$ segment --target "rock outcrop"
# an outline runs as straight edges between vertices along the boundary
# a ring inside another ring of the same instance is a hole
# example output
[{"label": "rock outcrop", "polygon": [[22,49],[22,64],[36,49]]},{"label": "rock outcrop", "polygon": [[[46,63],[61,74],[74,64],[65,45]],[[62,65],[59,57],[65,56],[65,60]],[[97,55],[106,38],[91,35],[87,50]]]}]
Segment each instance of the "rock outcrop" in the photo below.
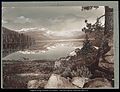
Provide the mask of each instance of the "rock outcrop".
[{"label": "rock outcrop", "polygon": [[73,88],[79,88],[75,86],[70,82],[68,81],[70,80],[63,77],[61,77],[61,76],[56,74],[52,74],[48,81],[48,82],[45,86],[44,88],[47,89],[52,88],[56,89],[59,88],[63,88],[67,89],[68,87],[68,89]]},{"label": "rock outcrop", "polygon": [[85,84],[84,87],[85,88],[111,88],[112,86],[112,85],[107,79],[103,78],[94,78],[96,79],[92,79]]},{"label": "rock outcrop", "polygon": [[41,80],[30,80],[27,85],[27,88],[30,89],[43,88],[44,88],[45,84],[46,86],[47,81]]},{"label": "rock outcrop", "polygon": [[27,88],[38,88],[39,86],[39,81],[37,80],[30,80],[27,85]]},{"label": "rock outcrop", "polygon": [[84,84],[88,81],[88,78],[82,77],[74,77],[72,80],[72,84],[76,85],[78,87],[83,88]]},{"label": "rock outcrop", "polygon": [[[107,78],[109,76],[109,79],[112,79],[114,75],[114,52],[113,51],[114,50],[113,47],[111,47],[110,51],[107,52],[102,58],[100,58],[100,60],[99,60],[99,64],[98,64],[99,68],[103,69],[103,70],[108,70],[106,71],[106,74],[108,74],[108,75],[106,75]],[[108,72],[107,71],[108,71]],[[109,74],[108,73],[109,73]]]}]

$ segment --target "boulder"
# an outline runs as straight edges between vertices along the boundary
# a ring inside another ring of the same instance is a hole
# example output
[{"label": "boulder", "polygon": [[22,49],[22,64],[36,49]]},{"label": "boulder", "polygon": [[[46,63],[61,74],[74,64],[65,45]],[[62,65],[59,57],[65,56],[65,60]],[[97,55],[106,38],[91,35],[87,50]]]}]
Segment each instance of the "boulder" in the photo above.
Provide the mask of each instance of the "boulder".
[{"label": "boulder", "polygon": [[61,88],[70,88],[68,89],[73,88],[79,88],[75,86],[70,82],[69,81],[69,80],[65,78],[60,76],[61,75],[56,74],[52,74],[48,81],[48,82],[45,86],[44,88],[46,89],[49,88],[56,88],[54,89]]},{"label": "boulder", "polygon": [[83,88],[84,84],[87,82],[88,78],[80,77],[74,77],[72,80],[72,84],[76,85],[78,87]]},{"label": "boulder", "polygon": [[112,45],[110,51],[105,54],[107,55],[113,55],[114,53],[114,47]]},{"label": "boulder", "polygon": [[[105,69],[111,72],[112,73],[113,72],[114,74],[114,50],[112,46],[110,50],[111,51],[109,51],[105,54],[103,58],[100,58],[100,61],[98,65],[100,68]],[[107,76],[108,76],[108,75],[107,74]]]},{"label": "boulder", "polygon": [[111,88],[112,86],[111,81],[110,83],[107,79],[103,78],[94,78],[96,79],[92,79],[86,83],[85,84],[83,87],[86,88]]},{"label": "boulder", "polygon": [[112,55],[108,56],[106,56],[105,59],[110,63],[114,63],[114,56]]},{"label": "boulder", "polygon": [[103,68],[101,69],[106,69],[112,72],[114,72],[114,64],[113,63],[101,62],[99,63],[99,67]]},{"label": "boulder", "polygon": [[110,51],[105,54],[105,59],[110,63],[114,63],[114,49],[115,48],[111,47]]},{"label": "boulder", "polygon": [[39,86],[39,81],[37,80],[30,80],[27,85],[27,88],[38,88]]},{"label": "boulder", "polygon": [[30,89],[43,88],[44,88],[45,84],[46,86],[47,81],[41,80],[30,80],[27,85],[27,88]]},{"label": "boulder", "polygon": [[113,47],[109,50],[111,51],[109,51],[105,54],[103,58],[102,57],[99,59],[100,61],[98,65],[100,67],[103,69],[106,69],[112,72],[114,72],[114,58]]}]

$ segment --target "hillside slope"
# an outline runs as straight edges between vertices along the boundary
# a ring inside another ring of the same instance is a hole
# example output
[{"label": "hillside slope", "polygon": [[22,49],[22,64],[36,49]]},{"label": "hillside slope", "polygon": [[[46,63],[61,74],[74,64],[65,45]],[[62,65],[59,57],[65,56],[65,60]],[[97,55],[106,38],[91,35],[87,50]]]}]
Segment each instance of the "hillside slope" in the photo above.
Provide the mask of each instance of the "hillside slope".
[{"label": "hillside slope", "polygon": [[30,46],[34,41],[35,40],[31,37],[22,33],[19,33],[15,31],[8,29],[4,27],[2,27],[2,40],[3,44],[2,42],[3,46],[2,48],[3,50],[3,57],[7,55],[12,52],[22,49],[22,50]]}]

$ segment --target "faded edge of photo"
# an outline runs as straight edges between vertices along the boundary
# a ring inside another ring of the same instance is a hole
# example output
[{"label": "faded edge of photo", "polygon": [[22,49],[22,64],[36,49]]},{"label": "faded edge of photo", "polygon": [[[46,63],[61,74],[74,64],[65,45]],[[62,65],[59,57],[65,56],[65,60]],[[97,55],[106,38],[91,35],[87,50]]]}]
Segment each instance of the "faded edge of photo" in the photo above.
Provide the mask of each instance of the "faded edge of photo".
[{"label": "faded edge of photo", "polygon": [[[115,62],[114,67],[114,79],[115,77],[114,84],[114,88],[117,88],[118,90],[119,86],[119,27],[118,22],[119,24],[118,19],[119,21],[118,10],[118,1],[88,1],[90,2],[86,1],[68,1],[70,2],[66,1],[54,1],[50,2],[46,1],[47,2],[42,2],[38,3],[37,1],[37,3],[33,2],[27,2],[29,3],[33,3],[33,7],[40,6],[80,6],[78,5],[84,6],[88,5],[103,6],[111,6],[113,8],[114,16],[113,14],[114,18],[114,37],[113,35],[114,39],[113,37],[114,41],[114,45],[115,49],[114,54],[115,52],[114,58]],[[3,74],[2,69],[3,71],[2,64],[2,57],[1,59],[1,88],[3,88]],[[1,40],[1,58],[2,56],[2,38]],[[2,30],[1,32],[1,38],[2,36]],[[22,6],[23,5],[19,6],[22,7]],[[8,3],[10,3],[9,1]],[[4,6],[3,4],[2,6]],[[24,3],[23,4],[24,6]],[[28,5],[29,7],[29,4]]]}]

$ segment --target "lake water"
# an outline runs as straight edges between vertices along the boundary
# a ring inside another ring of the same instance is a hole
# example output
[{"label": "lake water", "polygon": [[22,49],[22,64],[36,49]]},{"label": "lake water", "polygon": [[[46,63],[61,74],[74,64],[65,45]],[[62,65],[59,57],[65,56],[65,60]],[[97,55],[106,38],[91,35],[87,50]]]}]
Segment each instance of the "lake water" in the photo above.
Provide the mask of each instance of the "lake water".
[{"label": "lake water", "polygon": [[28,61],[33,60],[55,60],[61,58],[59,57],[64,57],[68,55],[70,55],[68,54],[77,48],[81,48],[83,43],[82,41],[78,40],[70,40],[72,41],[68,40],[70,41],[54,41],[50,42],[52,41],[48,42],[50,41],[42,42],[38,42],[29,48],[27,49],[17,51],[10,54],[3,58],[3,60],[23,60],[21,61],[26,60],[24,61],[30,60]]}]

